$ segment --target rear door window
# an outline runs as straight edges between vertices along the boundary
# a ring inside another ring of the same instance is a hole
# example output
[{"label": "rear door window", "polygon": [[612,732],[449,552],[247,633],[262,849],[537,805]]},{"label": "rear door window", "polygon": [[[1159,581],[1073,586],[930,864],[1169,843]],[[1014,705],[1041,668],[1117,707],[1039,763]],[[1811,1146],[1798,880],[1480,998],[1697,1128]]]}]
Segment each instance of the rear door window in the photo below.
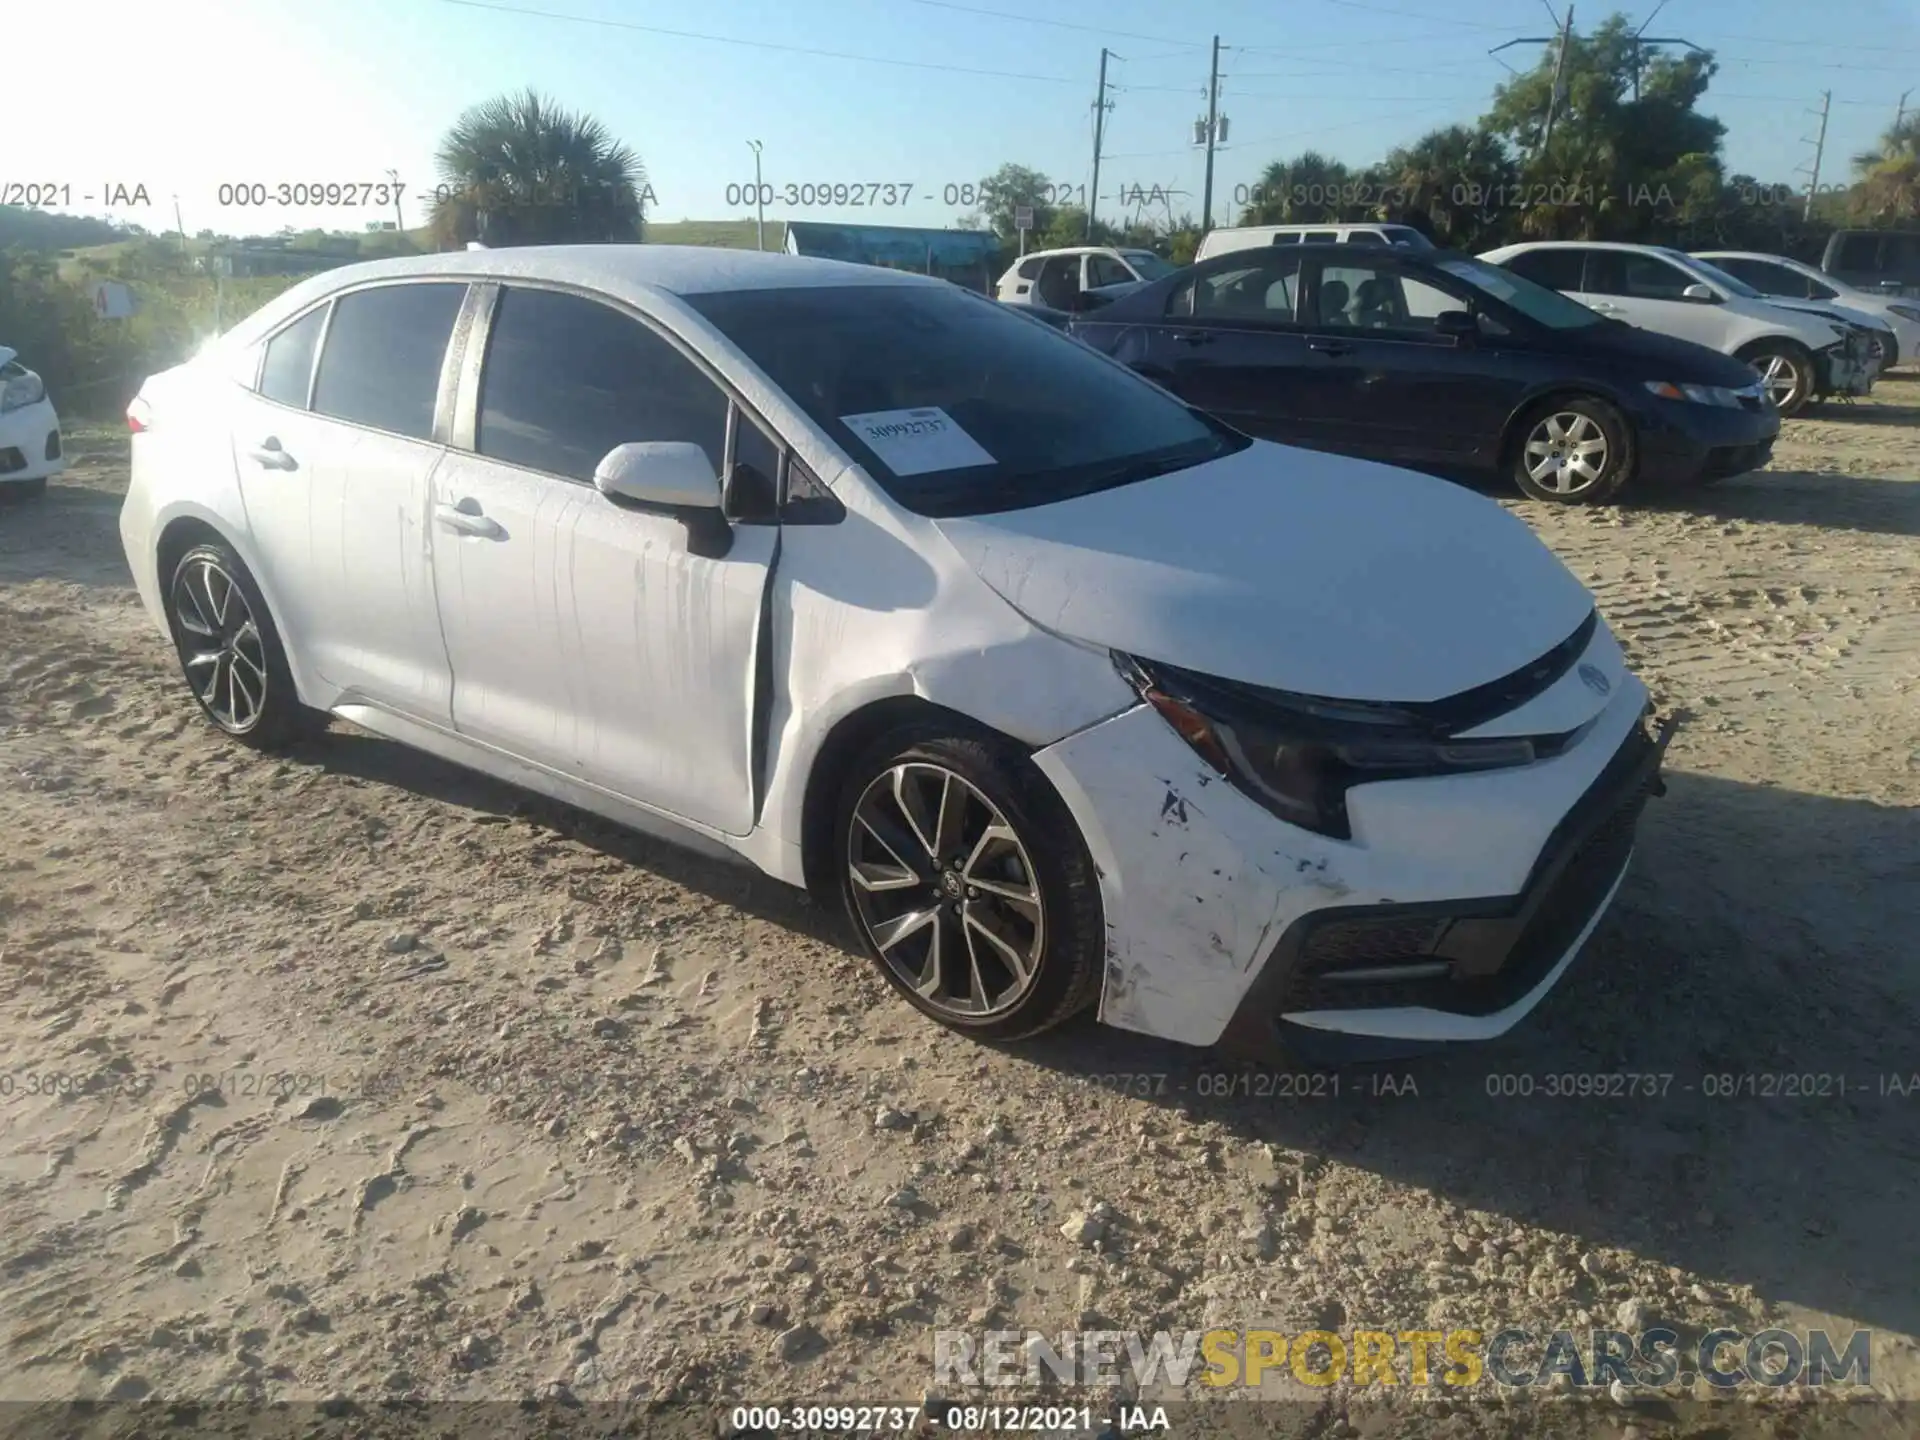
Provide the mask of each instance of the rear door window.
[{"label": "rear door window", "polygon": [[1586,252],[1578,249],[1531,250],[1502,261],[1503,267],[1547,288],[1562,291],[1580,291],[1583,285],[1582,266]]},{"label": "rear door window", "polygon": [[[1254,251],[1243,261],[1195,277],[1191,290],[1177,292],[1171,313],[1230,322],[1259,322],[1288,325],[1294,322],[1300,259],[1299,252],[1273,254]],[[1190,309],[1178,309],[1180,296],[1187,295]]]},{"label": "rear door window", "polygon": [[460,282],[409,282],[356,291],[336,298],[314,387],[313,411],[366,427],[423,440],[430,439],[446,348],[468,287]]}]

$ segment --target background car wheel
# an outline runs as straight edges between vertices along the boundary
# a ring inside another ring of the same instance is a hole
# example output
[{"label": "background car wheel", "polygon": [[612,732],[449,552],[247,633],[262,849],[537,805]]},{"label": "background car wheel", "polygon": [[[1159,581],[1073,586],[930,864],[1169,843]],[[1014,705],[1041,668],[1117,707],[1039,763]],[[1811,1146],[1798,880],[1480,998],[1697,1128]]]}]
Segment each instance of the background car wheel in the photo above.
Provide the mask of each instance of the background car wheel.
[{"label": "background car wheel", "polygon": [[1748,352],[1742,357],[1760,375],[1766,394],[1784,418],[1797,415],[1813,400],[1815,374],[1812,357],[1800,347],[1780,342],[1768,342]]},{"label": "background car wheel", "polygon": [[0,502],[11,500],[25,500],[44,496],[47,486],[47,481],[44,477],[32,480],[6,483],[0,482]]},{"label": "background car wheel", "polygon": [[1102,972],[1103,935],[1096,874],[1082,838],[1064,804],[1017,747],[935,722],[898,729],[871,746],[851,767],[838,800],[835,857],[847,911],[867,950],[890,983],[914,1006],[945,1026],[981,1039],[1012,1040],[1052,1028],[1087,1007]]},{"label": "background car wheel", "polygon": [[300,703],[280,639],[256,582],[230,546],[210,542],[189,549],[176,564],[166,589],[166,613],[186,680],[203,711],[222,731],[262,751],[276,749],[320,732],[329,717]]},{"label": "background car wheel", "polygon": [[1512,476],[1523,493],[1534,499],[1564,503],[1603,503],[1613,499],[1633,475],[1635,460],[1632,430],[1617,408],[1597,398],[1577,397],[1546,401],[1521,422]]}]

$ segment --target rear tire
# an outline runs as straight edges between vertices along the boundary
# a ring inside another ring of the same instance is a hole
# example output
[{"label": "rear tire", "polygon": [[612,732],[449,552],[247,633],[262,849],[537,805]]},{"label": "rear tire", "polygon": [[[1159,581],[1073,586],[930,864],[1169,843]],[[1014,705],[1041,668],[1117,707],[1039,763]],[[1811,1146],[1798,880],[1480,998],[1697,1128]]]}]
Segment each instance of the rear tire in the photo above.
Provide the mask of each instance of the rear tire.
[{"label": "rear tire", "polygon": [[836,806],[832,859],[845,909],[864,947],[889,983],[914,1007],[948,1028],[984,1041],[1013,1041],[1055,1027],[1089,1006],[1103,973],[1104,938],[1097,876],[1083,839],[1065,804],[1017,747],[996,737],[934,719],[904,726],[879,738],[848,769]]},{"label": "rear tire", "polygon": [[267,752],[282,749],[325,730],[329,716],[300,702],[281,641],[260,589],[239,556],[224,541],[195,545],[181,557],[166,580],[165,611],[185,679],[204,715],[223,732],[244,744]]},{"label": "rear tire", "polygon": [[1596,397],[1581,396],[1547,400],[1524,416],[1518,427],[1511,475],[1519,489],[1530,498],[1556,503],[1609,504],[1630,481],[1636,468],[1635,438],[1630,423],[1615,406]]}]

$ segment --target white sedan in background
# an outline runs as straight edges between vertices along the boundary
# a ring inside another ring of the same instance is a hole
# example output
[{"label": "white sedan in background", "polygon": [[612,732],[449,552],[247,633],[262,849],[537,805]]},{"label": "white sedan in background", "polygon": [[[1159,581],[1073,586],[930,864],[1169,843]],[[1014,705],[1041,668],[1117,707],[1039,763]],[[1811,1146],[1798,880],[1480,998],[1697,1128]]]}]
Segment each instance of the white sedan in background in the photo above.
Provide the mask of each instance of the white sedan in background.
[{"label": "white sedan in background", "polygon": [[1807,263],[1786,257],[1756,252],[1702,251],[1694,254],[1739,279],[1769,299],[1802,302],[1829,302],[1878,318],[1892,330],[1892,345],[1882,368],[1920,359],[1920,300],[1907,296],[1881,293],[1853,286]]},{"label": "white sedan in background", "polygon": [[120,528],[138,590],[210,721],[245,744],[283,746],[343,716],[366,729],[639,828],[732,855],[843,905],[869,955],[905,1000],[952,1029],[990,1040],[1033,1034],[1097,1003],[1102,1020],[1130,1031],[1260,1052],[1492,1037],[1526,1014],[1572,961],[1618,888],[1665,745],[1648,727],[1648,698],[1586,591],[1516,516],[1440,479],[1249,440],[1081,344],[939,280],[825,260],[647,245],[535,248],[407,258],[339,268],[296,285],[190,364],[150,378],[129,410],[134,458]]},{"label": "white sedan in background", "polygon": [[20,363],[15,350],[0,345],[0,496],[42,493],[49,478],[62,472],[66,467],[60,422],[40,376]]}]

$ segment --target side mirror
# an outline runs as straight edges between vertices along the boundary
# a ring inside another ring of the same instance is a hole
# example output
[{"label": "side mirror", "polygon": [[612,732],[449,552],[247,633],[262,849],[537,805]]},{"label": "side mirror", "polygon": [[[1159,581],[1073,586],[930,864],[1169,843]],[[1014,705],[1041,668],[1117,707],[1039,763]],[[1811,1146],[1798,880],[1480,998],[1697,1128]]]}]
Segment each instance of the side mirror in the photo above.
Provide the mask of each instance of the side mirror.
[{"label": "side mirror", "polygon": [[1702,283],[1692,283],[1683,290],[1681,298],[1690,302],[1720,304],[1721,298],[1709,285]]},{"label": "side mirror", "polygon": [[706,558],[723,558],[732,545],[732,530],[722,509],[723,497],[720,481],[704,449],[690,442],[627,442],[613,448],[595,468],[594,486],[613,503],[676,514],[686,525],[689,552]]},{"label": "side mirror", "polygon": [[629,442],[616,446],[595,466],[594,486],[610,499],[674,511],[720,509],[722,498],[720,482],[703,448],[690,442]]},{"label": "side mirror", "polygon": [[1441,312],[1434,317],[1433,328],[1436,335],[1453,340],[1457,344],[1464,345],[1476,341],[1480,335],[1478,323],[1474,316],[1466,310],[1450,310]]}]

